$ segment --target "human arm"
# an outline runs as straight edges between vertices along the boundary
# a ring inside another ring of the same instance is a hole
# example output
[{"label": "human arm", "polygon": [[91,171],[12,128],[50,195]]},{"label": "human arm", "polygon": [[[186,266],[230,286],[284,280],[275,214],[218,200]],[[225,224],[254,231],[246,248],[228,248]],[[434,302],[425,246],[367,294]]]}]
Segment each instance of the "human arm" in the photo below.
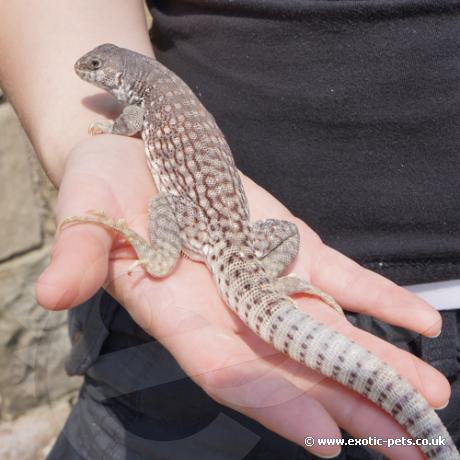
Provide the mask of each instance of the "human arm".
[{"label": "human arm", "polygon": [[88,125],[96,116],[94,110],[110,117],[120,109],[113,98],[84,83],[75,76],[73,69],[76,59],[96,43],[113,42],[151,56],[153,52],[148,34],[143,0],[99,0],[95,2],[84,0],[44,0],[36,1],[18,0],[12,1],[0,0],[0,82],[19,116],[48,175],[55,185],[59,185],[64,169],[65,158],[73,147],[80,141],[86,138]]}]

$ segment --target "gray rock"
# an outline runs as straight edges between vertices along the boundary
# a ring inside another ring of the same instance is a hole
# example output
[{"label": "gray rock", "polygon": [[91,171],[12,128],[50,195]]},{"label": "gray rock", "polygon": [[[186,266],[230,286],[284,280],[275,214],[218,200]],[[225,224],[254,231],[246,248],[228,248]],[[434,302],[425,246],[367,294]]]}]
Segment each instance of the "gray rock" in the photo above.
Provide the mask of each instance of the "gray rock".
[{"label": "gray rock", "polygon": [[1,199],[0,228],[0,261],[9,259],[16,254],[20,254],[41,246],[43,242],[43,236],[41,226],[40,205],[37,201],[33,181],[33,175],[30,157],[31,147],[15,114],[9,103],[0,105],[0,125],[2,133],[0,137],[0,195]]},{"label": "gray rock", "polygon": [[44,460],[49,452],[57,436],[61,429],[70,410],[71,406],[67,399],[63,399],[52,405],[42,406],[31,411],[27,414],[13,421],[4,423],[0,427],[0,458],[3,460]]},{"label": "gray rock", "polygon": [[[0,89],[0,312],[0,459],[38,460],[45,458],[70,409],[69,399],[73,399],[82,382],[80,377],[67,377],[63,365],[68,353],[69,345],[65,312],[49,312],[38,306],[35,297],[35,282],[48,263],[54,231],[53,212],[56,196],[56,192],[41,169],[24,132],[10,104],[6,102]],[[55,405],[55,401],[61,401],[59,407]]]},{"label": "gray rock", "polygon": [[46,246],[44,248],[0,265],[0,374],[1,420],[10,420],[34,407],[73,391],[81,385],[81,378],[69,378],[65,373],[63,365],[69,350],[69,343],[66,324],[66,312],[49,312],[36,304],[34,289],[35,281],[48,262],[50,247]]}]

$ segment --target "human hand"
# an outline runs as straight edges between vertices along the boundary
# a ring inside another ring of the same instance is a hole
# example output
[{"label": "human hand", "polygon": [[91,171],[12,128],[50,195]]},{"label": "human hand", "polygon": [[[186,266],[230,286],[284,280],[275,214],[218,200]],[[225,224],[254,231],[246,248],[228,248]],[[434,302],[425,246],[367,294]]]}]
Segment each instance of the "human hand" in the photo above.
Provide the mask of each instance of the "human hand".
[{"label": "human hand", "polygon": [[[64,309],[80,304],[103,286],[123,304],[135,321],[169,350],[187,374],[215,400],[249,416],[281,435],[301,445],[307,435],[316,438],[340,438],[339,425],[356,437],[375,436],[381,438],[407,436],[404,431],[391,417],[359,395],[278,353],[249,330],[222,302],[209,272],[204,265],[183,259],[169,277],[161,280],[152,279],[139,269],[130,277],[126,273],[134,258],[134,252],[110,231],[95,225],[72,225],[57,233],[51,264],[37,283],[37,298],[48,309]],[[294,221],[299,227],[301,237],[300,252],[291,270],[333,296],[346,309],[371,315],[393,324],[434,336],[440,329],[440,315],[419,298],[378,275],[367,270],[322,243],[319,237],[302,222],[296,219],[275,199],[247,178],[243,178],[250,205],[253,220],[269,217]],[[133,229],[146,237],[148,202],[156,192],[146,164],[142,140],[104,135],[84,140],[74,148],[67,158],[57,206],[57,223],[71,215],[83,215],[89,209],[100,209],[113,218],[124,218]],[[449,384],[441,374],[417,358],[353,326],[319,300],[304,296],[295,299],[298,306],[380,356],[414,385],[435,408],[443,405],[449,397]],[[422,453],[414,447],[392,447],[380,446],[379,450],[390,458],[423,459]],[[337,447],[316,445],[308,448],[317,455],[328,456],[338,452]]]}]

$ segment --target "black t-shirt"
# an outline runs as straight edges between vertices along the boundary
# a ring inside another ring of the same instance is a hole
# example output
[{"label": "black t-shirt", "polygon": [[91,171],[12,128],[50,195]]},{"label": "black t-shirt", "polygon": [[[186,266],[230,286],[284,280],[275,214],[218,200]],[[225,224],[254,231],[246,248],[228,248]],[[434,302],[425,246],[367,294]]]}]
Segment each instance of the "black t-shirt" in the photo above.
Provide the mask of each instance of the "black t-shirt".
[{"label": "black t-shirt", "polygon": [[154,21],[152,36],[157,58],[183,78],[197,94],[216,119],[227,138],[239,168],[275,196],[316,231],[325,242],[369,268],[403,284],[460,278],[460,180],[460,0],[169,0],[150,2]]}]

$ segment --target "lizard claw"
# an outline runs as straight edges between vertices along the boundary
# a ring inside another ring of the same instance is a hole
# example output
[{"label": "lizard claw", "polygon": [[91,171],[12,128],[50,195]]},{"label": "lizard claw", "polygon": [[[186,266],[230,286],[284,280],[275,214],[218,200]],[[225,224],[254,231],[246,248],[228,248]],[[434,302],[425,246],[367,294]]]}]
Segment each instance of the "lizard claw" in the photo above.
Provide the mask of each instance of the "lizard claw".
[{"label": "lizard claw", "polygon": [[131,276],[134,269],[138,267],[139,266],[145,265],[148,261],[147,261],[143,259],[139,259],[132,263],[129,268],[127,272],[129,276]]},{"label": "lizard claw", "polygon": [[91,209],[86,211],[89,215],[96,217],[99,221],[104,222],[113,226],[114,227],[122,229],[128,227],[128,224],[126,220],[122,218],[116,220],[109,217],[104,211]]},{"label": "lizard claw", "polygon": [[87,214],[97,217],[107,219],[109,218],[105,212],[101,210],[94,209],[86,210]]},{"label": "lizard claw", "polygon": [[87,215],[75,216],[70,216],[64,219],[58,228],[61,229],[66,226],[77,223],[83,223],[83,222],[100,224],[113,229],[122,232],[128,228],[127,220],[121,219],[115,220],[109,217],[104,211],[98,210],[86,210]]},{"label": "lizard claw", "polygon": [[60,231],[65,227],[78,222],[76,219],[76,216],[71,216],[64,219],[59,226],[59,231]]}]

